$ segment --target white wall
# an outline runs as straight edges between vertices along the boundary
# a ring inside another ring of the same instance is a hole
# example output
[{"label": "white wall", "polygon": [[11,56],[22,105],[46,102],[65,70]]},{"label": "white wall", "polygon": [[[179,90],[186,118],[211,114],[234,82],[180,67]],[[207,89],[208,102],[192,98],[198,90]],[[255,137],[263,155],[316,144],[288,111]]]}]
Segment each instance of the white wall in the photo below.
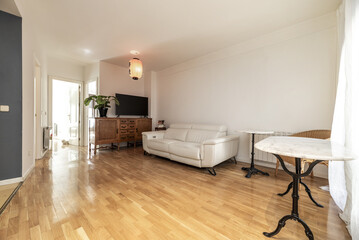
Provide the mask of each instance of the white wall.
[{"label": "white wall", "polygon": [[83,76],[84,81],[87,82],[92,81],[99,78],[99,62],[95,63],[89,64],[84,67]]},{"label": "white wall", "polygon": [[[37,41],[34,30],[30,21],[30,17],[31,13],[25,11],[26,7],[21,4],[27,4],[29,3],[18,0],[14,0],[22,16],[22,65],[23,83],[22,90],[22,104],[23,108],[22,111],[23,115],[22,124],[22,173],[23,177],[27,176],[35,165],[35,135],[34,128],[35,124],[34,113],[34,93],[35,61],[41,66],[41,83],[46,82],[47,74],[47,65],[46,56],[41,46]],[[40,106],[43,110],[43,105]]]},{"label": "white wall", "polygon": [[[99,94],[106,95],[110,95],[114,96],[117,93],[132,95],[141,96],[145,96],[145,90],[144,77],[138,80],[132,80],[129,76],[128,72],[128,68],[121,67],[116,65],[101,61],[100,63],[100,67]],[[114,102],[111,103],[111,108],[109,109],[108,116],[116,116]]]},{"label": "white wall", "polygon": [[47,61],[48,63],[48,67],[47,71],[49,76],[52,76],[64,78],[70,80],[83,81],[84,75],[84,65],[76,62],[68,61],[54,57],[48,57]]},{"label": "white wall", "polygon": [[[99,73],[99,62],[95,63],[89,64],[84,67],[84,76],[83,78],[85,83],[84,90],[84,99],[88,97],[88,85],[87,87],[88,82],[90,82],[96,80],[98,85]],[[88,107],[85,106],[84,109],[84,137],[84,146],[88,146]]]},{"label": "white wall", "polygon": [[[331,129],[335,97],[336,49],[336,21],[335,12],[268,35],[263,36],[164,70],[158,73],[157,77],[158,105],[158,119],[165,119],[167,123],[186,122],[225,124],[229,127],[229,133],[234,133],[238,130],[245,129],[262,129],[295,132],[313,129]],[[243,161],[249,161],[249,141],[247,135],[241,133],[239,159]],[[326,176],[326,168],[320,175]]]},{"label": "white wall", "polygon": [[157,124],[158,119],[157,118],[157,79],[157,73],[153,71],[148,71],[150,72],[145,72],[144,77],[144,81],[145,95],[143,96],[148,97],[148,100],[149,106],[148,111],[149,117],[153,118],[152,119],[152,128],[154,129]]}]

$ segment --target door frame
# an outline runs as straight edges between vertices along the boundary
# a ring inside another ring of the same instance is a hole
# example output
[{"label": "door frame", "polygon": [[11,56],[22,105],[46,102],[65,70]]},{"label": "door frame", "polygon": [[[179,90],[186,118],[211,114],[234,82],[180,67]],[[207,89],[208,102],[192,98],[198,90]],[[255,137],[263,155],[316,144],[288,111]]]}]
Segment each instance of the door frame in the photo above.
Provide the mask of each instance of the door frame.
[{"label": "door frame", "polygon": [[42,83],[41,79],[42,77],[41,66],[39,61],[34,55],[34,74],[33,72],[34,78],[34,140],[33,153],[34,159],[40,159],[44,156],[43,147],[42,125],[42,101],[41,103],[42,95],[41,87]]},{"label": "door frame", "polygon": [[84,142],[84,123],[83,125],[84,119],[84,115],[83,111],[84,107],[83,100],[84,93],[83,89],[83,81],[80,81],[72,79],[61,77],[54,75],[48,75],[48,88],[49,96],[48,100],[49,104],[49,115],[48,113],[49,121],[49,125],[53,127],[53,80],[58,80],[67,82],[76,83],[80,85],[80,89],[79,96],[80,97],[79,102],[79,119],[80,121],[79,126],[78,135],[80,139],[79,140],[78,146],[83,146]]},{"label": "door frame", "polygon": [[[84,109],[84,121],[83,128],[84,126],[83,142],[84,146],[88,146],[89,139],[88,138],[89,131],[88,127],[89,123],[88,111],[88,107],[84,106],[83,111]],[[90,80],[84,82],[84,89],[83,93],[84,93],[83,97],[86,98],[89,96],[88,87],[89,83],[92,82],[96,82],[96,95],[98,95],[99,89],[99,81],[98,77],[92,77],[94,78],[90,78]],[[94,111],[94,117],[98,117],[96,115],[97,111]]]}]

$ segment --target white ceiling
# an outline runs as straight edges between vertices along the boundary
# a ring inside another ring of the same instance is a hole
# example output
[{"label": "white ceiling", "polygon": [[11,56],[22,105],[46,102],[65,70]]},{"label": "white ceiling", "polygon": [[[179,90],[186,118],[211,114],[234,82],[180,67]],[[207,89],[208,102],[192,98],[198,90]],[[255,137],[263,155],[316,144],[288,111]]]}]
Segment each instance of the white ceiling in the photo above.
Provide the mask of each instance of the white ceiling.
[{"label": "white ceiling", "polygon": [[[168,67],[266,33],[312,18],[323,15],[336,9],[342,0],[175,0],[42,0],[22,0],[21,4],[26,11],[31,11],[31,20],[42,43],[50,54],[79,61],[85,63],[103,60],[126,67],[130,58],[129,51],[133,49],[139,50],[146,70],[160,70]],[[91,54],[84,53],[84,49],[91,49]]]},{"label": "white ceiling", "polygon": [[0,10],[17,16],[21,17],[21,16],[17,7],[14,1],[15,0],[0,0]]}]

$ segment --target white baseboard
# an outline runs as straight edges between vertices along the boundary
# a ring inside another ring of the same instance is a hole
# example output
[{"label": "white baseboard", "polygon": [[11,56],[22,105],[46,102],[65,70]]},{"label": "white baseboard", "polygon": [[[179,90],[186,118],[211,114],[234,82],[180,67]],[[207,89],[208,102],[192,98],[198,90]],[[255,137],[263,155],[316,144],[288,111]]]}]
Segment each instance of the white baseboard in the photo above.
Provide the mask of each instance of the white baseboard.
[{"label": "white baseboard", "polygon": [[22,181],[24,181],[34,168],[35,167],[35,163],[33,163],[30,168],[26,171],[22,178]]},{"label": "white baseboard", "polygon": [[3,180],[0,181],[0,186],[2,185],[6,185],[10,184],[17,183],[21,182],[23,179],[22,177],[17,177],[19,178],[15,178]]},{"label": "white baseboard", "polygon": [[24,181],[34,168],[35,166],[35,162],[26,172],[22,177],[13,178],[9,179],[3,180],[0,181],[0,186],[2,185],[6,185],[16,183],[20,183],[18,182]]}]

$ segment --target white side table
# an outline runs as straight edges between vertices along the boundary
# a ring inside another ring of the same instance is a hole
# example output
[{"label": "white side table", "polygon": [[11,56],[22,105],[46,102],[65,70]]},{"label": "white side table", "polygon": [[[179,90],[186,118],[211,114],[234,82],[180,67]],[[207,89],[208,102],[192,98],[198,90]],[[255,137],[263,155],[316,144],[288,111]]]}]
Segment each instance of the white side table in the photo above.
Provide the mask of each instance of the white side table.
[{"label": "white side table", "polygon": [[[291,214],[283,217],[279,220],[277,227],[273,232],[262,232],[267,237],[271,237],[277,235],[284,226],[287,220],[295,220],[302,224],[305,229],[306,236],[311,240],[315,238],[309,226],[299,217],[298,209],[299,195],[298,191],[300,182],[302,177],[308,176],[311,172],[315,165],[325,160],[344,161],[352,160],[353,158],[349,150],[343,146],[327,140],[297,137],[269,137],[255,144],[255,147],[260,150],[274,154],[280,162],[284,171],[292,177],[293,192],[292,193],[292,209]],[[295,157],[295,172],[289,171],[280,155]],[[301,158],[313,159],[317,159],[316,161],[312,162],[304,173],[301,173]]]},{"label": "white side table", "polygon": [[250,130],[245,130],[241,131],[238,132],[240,132],[247,133],[252,135],[252,141],[251,160],[251,164],[249,168],[245,167],[244,167],[241,169],[248,172],[245,177],[248,178],[255,174],[260,173],[266,176],[269,176],[269,174],[258,169],[254,167],[254,154],[255,156],[254,149],[254,142],[255,134],[260,135],[264,135],[271,134],[275,133],[272,131],[268,131]]}]

